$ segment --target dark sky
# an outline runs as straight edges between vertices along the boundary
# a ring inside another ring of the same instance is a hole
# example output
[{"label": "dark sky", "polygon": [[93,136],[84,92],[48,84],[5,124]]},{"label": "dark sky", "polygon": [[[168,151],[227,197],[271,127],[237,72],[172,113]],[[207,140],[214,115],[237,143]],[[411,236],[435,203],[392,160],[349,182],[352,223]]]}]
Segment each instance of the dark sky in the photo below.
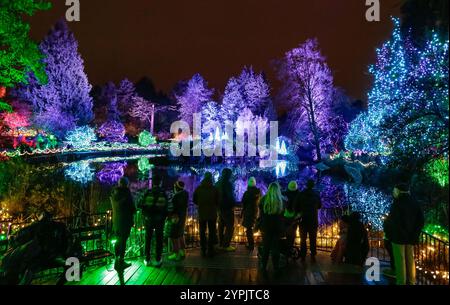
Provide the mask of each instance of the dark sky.
[{"label": "dark sky", "polygon": [[[368,23],[365,19],[365,0],[183,0],[176,1],[163,0],[81,0],[81,21],[69,24],[79,42],[79,49],[85,61],[86,71],[92,84],[101,84],[111,80],[117,82],[126,77],[135,82],[145,75],[152,79],[158,89],[169,92],[178,80],[190,78],[197,71],[206,78],[211,86],[222,92],[228,77],[239,74],[244,65],[252,66],[258,71],[264,71],[276,86],[271,60],[282,57],[285,52],[310,38],[317,37],[334,75],[336,85],[343,87],[354,98],[365,99],[367,90],[370,86],[371,78],[367,73],[367,66],[375,60],[375,48],[389,37],[392,27],[389,15],[398,15],[400,0],[381,0],[381,22]],[[40,12],[31,19],[33,39],[41,40],[58,18],[63,17],[67,8],[64,0],[53,0],[54,6],[50,11]]]}]

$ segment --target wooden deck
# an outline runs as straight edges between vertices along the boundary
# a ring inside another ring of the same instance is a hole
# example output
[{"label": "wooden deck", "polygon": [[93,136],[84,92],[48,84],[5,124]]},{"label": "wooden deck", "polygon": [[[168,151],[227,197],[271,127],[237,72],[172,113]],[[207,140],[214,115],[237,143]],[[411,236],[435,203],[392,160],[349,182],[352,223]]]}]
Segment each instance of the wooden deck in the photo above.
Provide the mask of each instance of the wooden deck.
[{"label": "wooden deck", "polygon": [[[330,263],[329,253],[319,252],[316,263],[312,264],[307,257],[306,263],[296,262],[290,262],[279,277],[275,278],[269,266],[269,276],[265,278],[258,269],[258,259],[256,255],[256,250],[251,254],[242,247],[239,247],[235,253],[222,253],[212,258],[202,258],[198,249],[188,250],[186,259],[181,262],[172,262],[165,260],[162,268],[145,267],[142,259],[131,261],[132,266],[124,271],[125,285],[266,285],[332,285],[336,284],[353,285],[369,285],[364,279],[364,270],[358,267],[345,265],[337,266]],[[91,267],[84,273],[80,282],[71,282],[66,285],[120,285],[117,273],[111,265]],[[39,281],[34,284],[54,284],[50,278],[44,281]],[[389,284],[384,278],[379,284]]]}]

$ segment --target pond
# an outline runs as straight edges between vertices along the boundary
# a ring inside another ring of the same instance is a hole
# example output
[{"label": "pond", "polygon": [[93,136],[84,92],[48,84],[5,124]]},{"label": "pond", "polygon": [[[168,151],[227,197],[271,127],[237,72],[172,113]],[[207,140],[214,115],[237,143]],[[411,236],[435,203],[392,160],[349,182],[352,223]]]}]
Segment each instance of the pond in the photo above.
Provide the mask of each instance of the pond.
[{"label": "pond", "polygon": [[[170,192],[175,181],[179,179],[183,181],[191,197],[206,171],[212,172],[216,181],[224,167],[232,168],[235,187],[235,196],[239,202],[247,186],[247,179],[252,176],[256,178],[258,187],[265,192],[269,183],[277,180],[284,189],[291,180],[297,181],[299,188],[303,189],[308,179],[315,179],[316,187],[322,199],[323,207],[319,215],[321,224],[331,224],[341,215],[349,210],[362,212],[364,221],[376,229],[381,229],[383,216],[387,213],[391,202],[391,196],[373,187],[358,186],[338,178],[319,174],[315,167],[299,167],[286,161],[269,164],[257,162],[207,164],[171,164],[149,155],[143,156],[96,158],[72,162],[44,163],[35,164],[23,162],[11,170],[15,177],[11,187],[3,192],[0,202],[4,220],[8,217],[25,221],[35,213],[45,209],[61,217],[68,217],[83,214],[103,213],[110,209],[109,195],[112,187],[125,175],[130,179],[130,187],[134,195],[151,186],[153,175],[162,176],[164,187]],[[194,213],[195,208],[191,206],[190,212]]]}]

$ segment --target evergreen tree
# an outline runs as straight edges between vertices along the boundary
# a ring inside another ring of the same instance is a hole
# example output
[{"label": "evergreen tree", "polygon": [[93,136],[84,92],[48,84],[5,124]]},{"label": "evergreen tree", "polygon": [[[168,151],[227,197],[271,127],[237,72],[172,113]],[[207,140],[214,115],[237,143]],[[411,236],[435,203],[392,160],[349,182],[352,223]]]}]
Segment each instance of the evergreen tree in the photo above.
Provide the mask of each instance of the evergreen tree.
[{"label": "evergreen tree", "polygon": [[422,49],[416,48],[409,38],[403,38],[399,19],[394,19],[394,29],[392,38],[377,50],[377,63],[369,68],[374,77],[373,87],[369,94],[369,107],[367,112],[360,114],[350,128],[349,133],[346,138],[346,147],[350,149],[358,149],[368,152],[373,152],[383,155],[390,161],[404,165],[419,165],[437,156],[448,156],[448,133],[449,113],[448,90],[448,40],[444,42],[435,34],[427,41]]},{"label": "evergreen tree", "polygon": [[188,122],[192,127],[193,115],[195,113],[200,113],[202,110],[204,104],[212,100],[213,93],[214,91],[208,88],[207,83],[203,77],[199,74],[195,74],[191,79],[177,90],[174,94],[178,104],[179,108],[179,119]]},{"label": "evergreen tree", "polygon": [[35,125],[44,128],[58,136],[63,138],[68,131],[73,129],[77,126],[83,126],[89,123],[93,119],[92,105],[93,107],[92,99],[89,95],[91,88],[84,70],[83,61],[78,51],[78,44],[73,34],[69,29],[65,21],[60,20],[45,38],[40,45],[40,49],[45,56],[46,72],[48,76],[48,83],[44,85],[40,85],[35,77],[32,77],[29,85],[22,86],[16,90],[15,94],[22,100],[31,102],[33,106],[35,115],[34,120]]}]

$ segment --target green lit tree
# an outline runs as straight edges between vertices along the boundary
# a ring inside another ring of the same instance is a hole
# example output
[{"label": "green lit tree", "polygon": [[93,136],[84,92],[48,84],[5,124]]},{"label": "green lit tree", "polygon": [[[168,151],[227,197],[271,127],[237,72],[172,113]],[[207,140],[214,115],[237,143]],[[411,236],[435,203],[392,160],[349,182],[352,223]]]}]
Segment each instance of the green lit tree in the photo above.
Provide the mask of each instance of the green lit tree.
[{"label": "green lit tree", "polygon": [[46,79],[45,67],[42,61],[43,56],[38,47],[38,45],[29,38],[30,25],[22,19],[24,15],[32,16],[36,11],[49,9],[52,5],[46,1],[28,0],[0,0],[0,85],[6,87],[12,87],[18,83],[27,83],[28,72],[32,72],[40,82],[45,83]]},{"label": "green lit tree", "polygon": [[[0,0],[0,88],[10,88],[19,83],[27,83],[27,77],[29,72],[33,73],[42,84],[46,82],[45,66],[42,61],[43,57],[42,53],[40,52],[36,43],[29,38],[30,25],[23,20],[23,15],[32,16],[36,11],[49,9],[51,6],[50,2],[33,0]],[[6,111],[11,112],[13,108],[0,97],[0,111]]]}]

